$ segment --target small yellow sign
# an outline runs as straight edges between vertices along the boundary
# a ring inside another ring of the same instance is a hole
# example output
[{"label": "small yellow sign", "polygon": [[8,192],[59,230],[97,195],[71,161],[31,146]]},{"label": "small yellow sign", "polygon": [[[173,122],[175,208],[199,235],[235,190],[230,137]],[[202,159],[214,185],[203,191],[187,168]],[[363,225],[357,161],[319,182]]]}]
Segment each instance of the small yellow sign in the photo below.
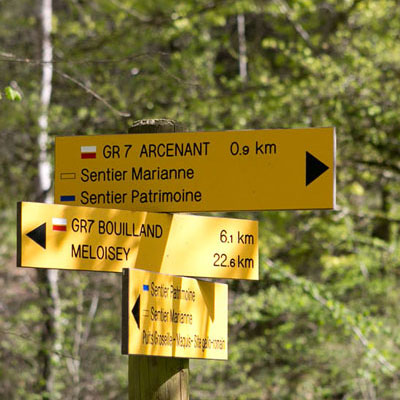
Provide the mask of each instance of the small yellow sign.
[{"label": "small yellow sign", "polygon": [[228,337],[227,333],[228,325],[228,288],[226,284],[206,282],[193,279],[154,273],[137,269],[124,269],[122,277],[123,282],[122,319],[122,353],[171,357],[213,359],[227,360],[228,354]]},{"label": "small yellow sign", "polygon": [[21,202],[18,206],[18,266],[24,267],[121,272],[123,268],[136,268],[176,275],[236,279],[258,279],[258,221],[177,214],[161,214],[120,210]]},{"label": "small yellow sign", "polygon": [[305,209],[331,209],[335,207],[335,128],[308,128],[304,129],[290,129],[181,133],[133,134],[56,137],[55,146],[55,202],[61,204],[136,210],[177,212],[188,211],[219,211]]}]

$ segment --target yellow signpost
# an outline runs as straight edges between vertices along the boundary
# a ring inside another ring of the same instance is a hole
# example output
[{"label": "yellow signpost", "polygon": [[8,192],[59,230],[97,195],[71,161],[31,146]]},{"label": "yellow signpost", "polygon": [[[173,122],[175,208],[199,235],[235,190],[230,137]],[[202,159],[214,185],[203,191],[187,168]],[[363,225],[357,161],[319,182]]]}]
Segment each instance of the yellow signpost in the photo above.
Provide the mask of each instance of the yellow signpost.
[{"label": "yellow signpost", "polygon": [[154,273],[137,269],[123,269],[122,336],[122,354],[132,354],[187,358],[217,359],[226,360],[228,355],[228,338],[227,334],[228,324],[227,314],[228,310],[228,289],[226,284],[206,282],[193,279]]},{"label": "yellow signpost", "polygon": [[61,204],[137,210],[178,212],[187,211],[279,210],[286,209],[333,209],[335,205],[335,128],[307,128],[303,129],[283,129],[269,130],[150,134],[55,137],[55,202]]},{"label": "yellow signpost", "polygon": [[237,279],[258,279],[258,222],[249,220],[211,217],[179,214],[165,214],[119,210],[20,202],[18,206],[18,266],[25,267],[121,272],[123,268],[136,268],[176,275]]},{"label": "yellow signpost", "polygon": [[[177,358],[196,358],[226,360],[228,356],[228,289],[226,284],[201,281],[182,276],[256,280],[259,276],[258,253],[258,221],[177,214],[158,214],[154,212],[326,209],[335,209],[335,128],[306,128],[245,131],[134,134],[57,137],[55,144],[55,205],[25,202],[18,203],[17,266],[23,267],[122,272],[122,354],[173,357],[179,372],[186,368]],[[130,361],[130,397],[134,389],[133,380],[141,371],[131,371],[141,357],[131,356]],[[154,386],[149,374],[144,371],[146,394]],[[167,377],[158,377],[157,383],[167,381]],[[163,368],[158,363],[155,375]]]}]

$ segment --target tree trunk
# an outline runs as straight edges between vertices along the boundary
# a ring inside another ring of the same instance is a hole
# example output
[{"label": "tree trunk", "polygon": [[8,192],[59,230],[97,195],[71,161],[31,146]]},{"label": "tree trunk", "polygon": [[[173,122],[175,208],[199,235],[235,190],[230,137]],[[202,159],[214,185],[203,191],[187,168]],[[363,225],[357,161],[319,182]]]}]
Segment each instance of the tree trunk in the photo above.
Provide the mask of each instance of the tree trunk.
[{"label": "tree trunk", "polygon": [[239,50],[239,71],[242,82],[247,82],[247,75],[248,77],[247,68],[247,49],[245,29],[245,18],[244,14],[238,14],[237,17],[237,23]]},{"label": "tree trunk", "polygon": [[[58,271],[54,270],[47,270],[37,269],[37,276],[41,305],[41,310],[44,320],[41,336],[41,343],[38,352],[39,375],[38,384],[38,391],[44,399],[51,399],[54,385],[54,379],[53,366],[57,359],[57,353],[60,334],[59,321],[61,312],[58,285]],[[51,165],[47,151],[48,141],[48,113],[51,97],[53,68],[52,63],[53,59],[52,52],[51,34],[52,22],[52,0],[41,0],[40,16],[42,44],[41,42],[42,52],[41,58],[42,64],[42,77],[40,99],[40,112],[38,120],[39,129],[40,129],[38,140],[39,152],[38,169],[39,181],[36,197],[38,201],[43,201],[49,203],[53,200],[50,192],[51,184]]]}]

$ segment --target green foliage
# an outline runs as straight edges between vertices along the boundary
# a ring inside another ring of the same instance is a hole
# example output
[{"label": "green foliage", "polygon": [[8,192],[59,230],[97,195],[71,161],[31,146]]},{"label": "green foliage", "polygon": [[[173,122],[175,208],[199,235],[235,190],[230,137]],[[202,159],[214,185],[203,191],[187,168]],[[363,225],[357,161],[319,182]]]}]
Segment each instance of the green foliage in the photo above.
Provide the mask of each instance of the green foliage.
[{"label": "green foliage", "polygon": [[22,96],[21,95],[18,91],[14,89],[10,86],[7,86],[4,91],[7,99],[11,101],[20,101],[22,100]]}]

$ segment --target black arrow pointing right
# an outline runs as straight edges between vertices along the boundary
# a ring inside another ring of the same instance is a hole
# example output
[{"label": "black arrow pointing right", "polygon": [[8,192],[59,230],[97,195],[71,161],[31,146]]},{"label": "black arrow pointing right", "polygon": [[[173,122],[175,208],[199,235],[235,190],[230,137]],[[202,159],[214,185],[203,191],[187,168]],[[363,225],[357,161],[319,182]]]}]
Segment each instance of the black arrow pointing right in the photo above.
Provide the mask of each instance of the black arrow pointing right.
[{"label": "black arrow pointing right", "polygon": [[132,309],[132,313],[135,320],[139,329],[140,329],[140,294],[137,299],[133,308]]},{"label": "black arrow pointing right", "polygon": [[306,187],[321,175],[327,170],[330,168],[315,157],[310,153],[306,151]]},{"label": "black arrow pointing right", "polygon": [[44,223],[25,235],[29,236],[28,237],[34,241],[43,248],[46,249],[46,223]]}]

